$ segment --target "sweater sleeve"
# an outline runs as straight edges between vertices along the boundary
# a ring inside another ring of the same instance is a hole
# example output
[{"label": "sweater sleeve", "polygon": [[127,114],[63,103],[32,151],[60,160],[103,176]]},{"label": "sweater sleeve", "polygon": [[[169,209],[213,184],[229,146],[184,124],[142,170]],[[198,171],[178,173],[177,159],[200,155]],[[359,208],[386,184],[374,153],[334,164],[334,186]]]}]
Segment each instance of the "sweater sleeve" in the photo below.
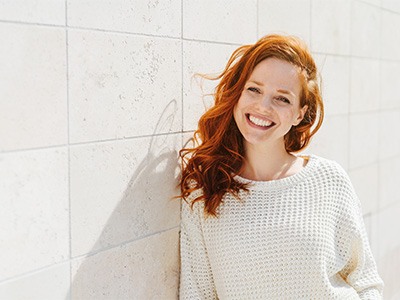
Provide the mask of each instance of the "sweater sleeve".
[{"label": "sweater sleeve", "polygon": [[346,266],[340,273],[343,278],[356,290],[360,298],[360,299],[371,300],[382,299],[383,295],[383,290],[384,284],[378,273],[377,266],[372,254],[363,218],[361,204],[350,182],[349,181],[352,198],[352,206],[351,227],[354,229],[351,231],[352,237],[352,241],[350,259]]},{"label": "sweater sleeve", "polygon": [[181,203],[181,221],[180,244],[181,268],[179,294],[181,299],[199,299],[203,300],[214,299],[218,299],[215,288],[211,269],[203,236],[200,215],[200,209],[197,201],[192,211],[189,204],[182,200]]}]

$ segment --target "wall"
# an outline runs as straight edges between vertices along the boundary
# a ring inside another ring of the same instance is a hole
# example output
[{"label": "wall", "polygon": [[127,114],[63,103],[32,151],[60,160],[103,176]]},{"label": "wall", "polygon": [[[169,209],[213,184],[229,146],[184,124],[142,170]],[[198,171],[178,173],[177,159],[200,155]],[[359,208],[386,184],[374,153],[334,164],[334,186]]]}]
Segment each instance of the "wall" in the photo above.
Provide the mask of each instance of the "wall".
[{"label": "wall", "polygon": [[179,201],[170,199],[177,191],[174,187],[178,173],[176,165],[177,151],[195,128],[197,120],[212,98],[200,96],[212,90],[214,83],[204,82],[202,92],[197,79],[192,77],[194,72],[214,73],[222,70],[231,52],[243,43],[252,43],[268,32],[284,32],[298,35],[307,41],[321,70],[327,115],[323,127],[307,151],[336,160],[346,168],[362,201],[364,217],[379,270],[386,284],[385,299],[400,299],[400,286],[396,283],[400,268],[400,239],[395,229],[399,227],[400,197],[396,190],[400,177],[400,95],[397,90],[400,85],[400,33],[395,29],[400,27],[400,4],[394,0],[308,0],[292,1],[254,0],[217,1],[161,0],[133,1],[56,0],[16,1],[0,0],[0,197],[2,206],[0,217],[0,299],[176,299],[179,276]]}]

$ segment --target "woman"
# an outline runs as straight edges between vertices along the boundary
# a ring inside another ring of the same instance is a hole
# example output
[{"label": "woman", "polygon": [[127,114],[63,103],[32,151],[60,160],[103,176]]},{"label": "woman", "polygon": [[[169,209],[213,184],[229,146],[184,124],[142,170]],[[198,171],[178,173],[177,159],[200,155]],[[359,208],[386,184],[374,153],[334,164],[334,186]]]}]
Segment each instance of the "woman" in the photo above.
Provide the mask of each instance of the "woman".
[{"label": "woman", "polygon": [[196,147],[181,150],[180,154],[183,162],[181,179],[182,215],[180,243],[181,260],[180,299],[382,299],[383,283],[377,272],[376,264],[371,252],[363,220],[360,203],[346,173],[337,163],[314,155],[302,156],[292,154],[304,149],[321,125],[323,117],[323,105],[318,83],[316,66],[306,46],[297,37],[268,35],[253,45],[242,46],[233,53],[225,69],[219,77],[220,81],[215,92],[215,105],[202,116],[195,134]]}]

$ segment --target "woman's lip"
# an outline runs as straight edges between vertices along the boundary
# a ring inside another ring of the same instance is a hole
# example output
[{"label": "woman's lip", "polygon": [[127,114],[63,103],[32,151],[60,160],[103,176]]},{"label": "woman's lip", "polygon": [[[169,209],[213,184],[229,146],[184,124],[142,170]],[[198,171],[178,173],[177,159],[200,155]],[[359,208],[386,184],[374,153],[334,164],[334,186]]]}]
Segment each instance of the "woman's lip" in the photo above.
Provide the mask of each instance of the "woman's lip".
[{"label": "woman's lip", "polygon": [[257,114],[249,113],[247,113],[245,114],[247,119],[248,117],[249,119],[250,115],[258,119],[263,120],[267,122],[271,122],[273,126],[275,123],[273,121],[263,116],[261,116]]},{"label": "woman's lip", "polygon": [[[257,125],[250,121],[249,116],[252,114],[245,114],[247,122],[251,127],[258,129],[263,130],[265,131],[269,129],[275,125],[275,123],[271,121],[269,121],[273,123],[269,126],[263,126]],[[255,116],[254,114],[253,116]]]}]

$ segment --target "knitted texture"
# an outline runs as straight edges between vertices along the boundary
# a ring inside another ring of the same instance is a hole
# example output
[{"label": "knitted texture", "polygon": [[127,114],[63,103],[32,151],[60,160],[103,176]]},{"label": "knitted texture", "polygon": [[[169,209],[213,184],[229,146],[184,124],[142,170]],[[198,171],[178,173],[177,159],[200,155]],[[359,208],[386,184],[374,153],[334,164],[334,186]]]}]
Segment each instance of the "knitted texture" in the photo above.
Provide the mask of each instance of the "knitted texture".
[{"label": "knitted texture", "polygon": [[[347,174],[337,163],[311,154],[307,164],[299,173],[282,179],[267,181],[252,181],[236,176],[235,180],[251,183],[249,193],[241,192],[241,201],[229,194],[224,195],[223,202],[217,209],[218,218],[204,216],[204,202],[195,202],[193,212],[187,202],[182,200],[180,244],[181,265],[180,290],[180,299],[353,299],[382,299],[383,282],[379,275],[370,247],[363,219],[360,202],[357,197]],[[190,204],[200,191],[196,191],[187,199]]]}]

